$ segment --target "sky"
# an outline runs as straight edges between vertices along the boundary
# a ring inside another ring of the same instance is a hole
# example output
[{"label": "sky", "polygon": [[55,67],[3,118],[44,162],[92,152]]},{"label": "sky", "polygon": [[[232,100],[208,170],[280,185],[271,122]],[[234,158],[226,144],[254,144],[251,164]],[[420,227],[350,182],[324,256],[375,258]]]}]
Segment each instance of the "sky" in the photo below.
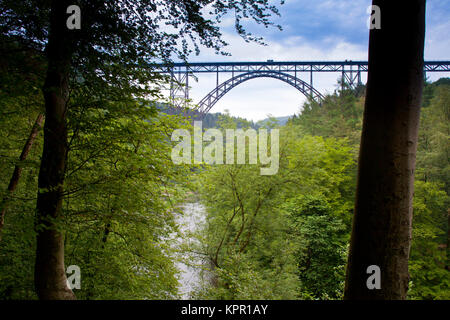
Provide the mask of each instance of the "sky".
[{"label": "sky", "polygon": [[[208,49],[202,48],[200,55],[190,57],[189,62],[265,61],[271,59],[275,61],[367,60],[369,32],[366,23],[369,16],[367,9],[371,4],[371,0],[286,0],[284,5],[280,6],[281,17],[276,17],[272,20],[283,27],[282,32],[275,28],[268,28],[252,23],[246,24],[246,29],[256,35],[263,37],[267,45],[263,46],[255,43],[247,43],[234,31],[234,20],[231,16],[225,18],[222,24],[223,39],[230,44],[226,49],[232,56],[221,56]],[[277,117],[290,115],[300,112],[302,104],[306,99],[300,92],[280,80],[268,78],[260,78],[247,81],[234,88],[218,101],[210,112],[222,112],[228,109],[231,115],[243,117],[255,121],[263,119],[270,115]],[[450,60],[450,0],[427,0],[426,16],[425,60]],[[194,103],[199,102],[207,93],[215,88],[215,75],[204,74],[198,77],[198,83],[191,80],[190,96]],[[314,87],[322,93],[332,93],[337,87],[338,73],[314,73]],[[443,77],[450,77],[450,73],[435,73],[426,75],[433,81]],[[220,82],[225,81],[230,76],[220,73]],[[309,74],[305,73],[303,80],[309,82]]]}]

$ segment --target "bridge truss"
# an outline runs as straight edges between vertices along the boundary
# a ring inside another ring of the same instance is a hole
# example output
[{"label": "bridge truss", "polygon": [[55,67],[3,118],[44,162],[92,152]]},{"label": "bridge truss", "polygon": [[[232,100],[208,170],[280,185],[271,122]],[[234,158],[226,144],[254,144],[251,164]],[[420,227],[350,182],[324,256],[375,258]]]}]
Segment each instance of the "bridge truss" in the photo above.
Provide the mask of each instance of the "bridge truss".
[{"label": "bridge truss", "polygon": [[[221,62],[199,63],[175,63],[171,65],[156,65],[156,71],[170,76],[170,98],[173,105],[177,107],[184,107],[189,99],[190,78],[196,79],[197,75],[206,73],[215,74],[216,78],[215,88],[208,93],[198,104],[198,110],[205,115],[217,102],[222,97],[233,88],[242,83],[251,79],[265,77],[278,79],[289,84],[306,96],[320,103],[324,96],[313,87],[313,73],[336,73],[340,75],[342,86],[356,87],[362,83],[362,73],[368,72],[368,61],[335,61],[287,62],[277,62],[270,60],[266,62]],[[424,72],[450,72],[450,61],[426,61],[424,67]],[[223,82],[219,81],[219,74],[226,74],[226,78]],[[303,80],[305,73],[309,78],[309,83]]]}]

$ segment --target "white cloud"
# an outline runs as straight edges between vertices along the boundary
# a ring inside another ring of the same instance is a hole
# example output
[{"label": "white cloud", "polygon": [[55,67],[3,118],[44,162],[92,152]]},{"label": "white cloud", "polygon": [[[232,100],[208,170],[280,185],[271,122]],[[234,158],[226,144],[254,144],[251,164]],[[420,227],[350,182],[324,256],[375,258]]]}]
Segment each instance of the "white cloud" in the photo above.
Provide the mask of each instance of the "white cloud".
[{"label": "white cloud", "polygon": [[[228,51],[233,55],[229,57],[217,55],[211,50],[203,49],[200,55],[191,57],[190,62],[235,61],[264,61],[271,59],[278,61],[310,61],[351,60],[367,60],[368,36],[367,42],[355,44],[343,37],[348,35],[347,31],[341,36],[324,36],[324,32],[315,38],[306,38],[302,36],[286,36],[285,32],[270,32],[270,38],[266,41],[268,45],[264,46],[253,43],[247,43],[240,37],[232,32],[234,21],[234,17],[226,17],[221,26],[225,27],[224,40],[229,43]],[[221,99],[210,112],[218,112],[228,108],[232,114],[255,120],[265,118],[269,113],[275,116],[289,115],[298,112],[305,98],[301,93],[284,82],[273,79],[253,79],[234,88]],[[354,28],[366,28],[366,7],[371,4],[369,0],[349,1],[324,1],[316,3],[304,0],[288,0],[285,7],[288,11],[297,6],[306,6],[305,10],[317,12],[317,17],[308,17],[311,23],[317,23],[317,28],[330,21],[337,25],[341,25],[347,30]],[[425,49],[425,60],[442,60],[447,58],[450,51],[450,21],[442,18],[442,10],[434,9],[437,1],[431,1],[428,5],[433,14],[427,21],[427,31]],[[215,75],[207,74],[201,74],[198,83],[191,81],[192,88],[190,94],[194,102],[200,101],[207,93],[215,88],[216,82]],[[338,73],[314,73],[314,87],[322,93],[330,93],[334,91],[337,85]],[[442,73],[427,74],[431,80],[436,80],[441,77],[450,75]],[[220,74],[220,83],[232,75]],[[283,25],[286,29],[295,30],[296,26],[291,24]],[[302,79],[309,82],[309,74],[305,74]],[[366,80],[365,73],[362,80]]]},{"label": "white cloud", "polygon": [[[426,30],[425,49],[424,55],[426,60],[449,60],[450,46],[450,40],[449,36],[450,30],[450,21],[445,19],[445,22],[435,24],[431,26],[427,26]],[[427,76],[430,81],[435,81],[442,77],[450,77],[450,72],[443,73],[439,72],[440,73],[428,73]]]},{"label": "white cloud", "polygon": [[450,21],[431,27],[426,30],[425,53],[425,59],[432,60],[444,60],[449,58],[450,48],[450,40],[449,36],[450,30]]},{"label": "white cloud", "polygon": [[327,48],[322,47],[311,43],[299,36],[294,37],[282,38],[276,41],[266,41],[267,46],[263,46],[255,43],[248,43],[236,34],[224,33],[224,40],[230,44],[227,49],[233,56],[227,57],[216,55],[212,50],[204,49],[199,56],[192,56],[190,61],[264,61],[268,59],[272,59],[280,61],[300,61],[323,60],[363,60],[367,59],[367,48],[359,45],[349,43],[342,39],[334,38],[325,38],[323,41]]},{"label": "white cloud", "polygon": [[[264,61],[271,59],[278,61],[307,61],[316,60],[320,61],[335,60],[367,60],[366,48],[337,39],[326,39],[328,50],[309,44],[301,37],[291,37],[269,42],[267,47],[252,43],[247,43],[238,36],[225,33],[225,40],[230,43],[229,51],[234,55],[230,57],[218,56],[211,52],[203,51],[201,55],[189,61]],[[291,115],[298,112],[301,106],[306,99],[299,91],[280,80],[263,78],[250,80],[234,88],[222,98],[218,102],[210,112],[220,112],[228,108],[233,115],[244,117],[248,119],[257,120],[263,119],[269,114],[276,116],[282,116]],[[194,102],[198,102],[209,92],[215,88],[216,84],[215,74],[200,74],[198,78],[198,83],[191,82],[190,96]],[[331,92],[336,88],[339,73],[315,73],[313,77],[314,87],[322,93]],[[223,82],[232,75],[219,74],[219,83]],[[309,74],[300,75],[304,81],[309,82]]]}]

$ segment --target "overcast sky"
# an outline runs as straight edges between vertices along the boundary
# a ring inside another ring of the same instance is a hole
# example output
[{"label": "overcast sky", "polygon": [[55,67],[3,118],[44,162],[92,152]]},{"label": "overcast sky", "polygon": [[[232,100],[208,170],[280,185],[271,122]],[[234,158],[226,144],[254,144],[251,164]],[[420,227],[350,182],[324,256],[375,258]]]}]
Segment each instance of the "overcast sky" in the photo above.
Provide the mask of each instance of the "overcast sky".
[{"label": "overcast sky", "polygon": [[[284,28],[282,32],[274,28],[268,29],[251,23],[247,29],[253,33],[264,37],[267,47],[252,43],[247,43],[236,34],[233,27],[234,19],[224,19],[223,28],[224,39],[230,44],[227,50],[232,56],[222,56],[214,54],[212,50],[203,49],[199,56],[192,56],[189,61],[194,62],[253,61],[264,61],[271,59],[278,61],[286,61],[367,60],[369,30],[366,25],[368,15],[366,11],[372,0],[287,0],[280,8],[281,17],[273,20]],[[303,95],[291,86],[279,80],[268,78],[260,78],[247,81],[232,89],[214,106],[211,112],[221,112],[227,108],[234,115],[254,120],[266,118],[268,114],[278,117],[298,113],[305,99]],[[427,0],[427,10],[425,60],[450,60],[450,0]],[[207,93],[215,88],[215,75],[202,75],[197,83],[191,80],[190,95],[194,102],[199,102]],[[322,93],[333,92],[337,87],[338,74],[314,73],[314,87]],[[450,77],[450,73],[428,74],[431,80],[436,80],[440,77]],[[229,77],[225,74],[221,74],[221,81]],[[305,74],[304,80],[309,82],[309,75]]]}]

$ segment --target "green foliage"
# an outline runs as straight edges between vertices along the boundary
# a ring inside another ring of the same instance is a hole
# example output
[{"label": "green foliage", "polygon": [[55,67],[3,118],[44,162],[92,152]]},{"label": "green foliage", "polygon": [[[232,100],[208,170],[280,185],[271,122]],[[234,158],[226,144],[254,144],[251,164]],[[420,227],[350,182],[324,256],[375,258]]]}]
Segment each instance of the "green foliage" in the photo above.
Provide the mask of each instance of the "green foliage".
[{"label": "green foliage", "polygon": [[[306,103],[301,114],[294,117],[280,131],[280,166],[278,174],[273,176],[260,176],[257,165],[205,166],[199,174],[198,187],[203,202],[207,208],[207,223],[201,237],[203,250],[215,266],[212,271],[214,276],[211,286],[199,291],[198,297],[220,299],[341,299],[343,291],[347,250],[350,236],[356,176],[356,164],[362,120],[364,100],[352,91],[344,90],[326,98],[321,106],[310,102]],[[413,225],[413,239],[410,258],[410,299],[449,299],[448,242],[448,210],[450,202],[448,192],[448,146],[449,132],[448,101],[449,87],[443,81],[429,86],[428,105],[423,107],[417,157]],[[219,122],[222,127],[233,128],[237,123],[226,116]],[[242,246],[242,239],[249,236]]]},{"label": "green foliage", "polygon": [[[63,217],[56,225],[65,235],[65,266],[75,264],[81,268],[81,290],[75,292],[79,299],[171,299],[179,297],[173,240],[179,232],[175,214],[185,199],[186,184],[197,192],[207,209],[206,225],[200,232],[197,250],[206,256],[211,266],[211,285],[198,290],[197,297],[215,299],[338,299],[342,296],[345,266],[352,216],[356,175],[356,163],[363,116],[363,86],[351,91],[348,87],[327,97],[321,106],[309,100],[303,107],[302,112],[280,128],[274,118],[257,124],[228,115],[209,115],[204,127],[217,126],[223,128],[256,128],[260,126],[280,129],[280,160],[278,174],[270,176],[260,176],[260,165],[174,166],[170,157],[172,145],[170,134],[177,127],[191,128],[180,116],[163,114],[157,111],[162,104],[160,89],[166,80],[152,72],[153,63],[179,58],[184,59],[202,45],[223,53],[226,45],[217,26],[229,12],[234,14],[237,32],[247,40],[262,41],[243,28],[241,24],[249,18],[265,26],[271,25],[270,14],[278,14],[277,8],[265,1],[110,1],[77,1],[83,13],[82,28],[67,39],[71,49],[70,88],[67,117],[69,133],[63,204]],[[36,299],[33,286],[36,238],[35,214],[38,170],[44,135],[40,132],[26,161],[18,163],[18,158],[37,115],[45,111],[41,90],[47,65],[44,48],[48,42],[51,1],[24,1],[5,0],[0,3],[0,198],[10,198],[0,245],[0,299]],[[414,203],[413,238],[410,261],[411,286],[410,299],[450,299],[448,219],[450,183],[450,87],[447,78],[425,86],[417,160]],[[11,197],[5,192],[16,164],[24,168],[19,184]],[[203,14],[207,7],[211,9],[210,17]]]},{"label": "green foliage", "polygon": [[[65,232],[66,266],[74,264],[81,268],[82,289],[76,292],[79,299],[164,299],[176,297],[178,284],[169,238],[177,229],[173,216],[174,208],[182,197],[187,168],[174,166],[170,158],[171,143],[169,134],[184,122],[180,117],[155,113],[154,108],[133,99],[124,98],[120,101],[106,101],[90,104],[81,92],[74,92],[73,105],[68,116],[69,129],[69,147],[65,194],[63,209],[64,218],[59,227]],[[40,133],[23,168],[23,173],[17,189],[9,204],[0,247],[0,296],[4,299],[30,299],[35,297],[33,284],[35,245],[34,217],[39,157],[42,144],[42,133]],[[22,146],[32,126],[31,116],[36,117],[36,113],[28,115],[26,111],[14,106],[11,117],[1,117],[2,125],[0,166],[2,170],[1,181],[2,199]],[[34,102],[37,110],[40,100],[33,100],[33,92],[22,91],[23,98]],[[6,106],[11,96],[2,96],[0,100]]]},{"label": "green foliage", "polygon": [[313,101],[309,101],[304,104],[300,115],[291,121],[291,123],[298,125],[305,134],[327,137],[347,138],[352,145],[359,145],[360,133],[361,133],[364,103],[364,97],[358,97],[353,91],[345,90],[331,95],[327,95],[321,105]]},{"label": "green foliage", "polygon": [[[231,13],[234,18],[236,32],[247,41],[263,42],[260,38],[253,35],[243,27],[243,21],[251,20],[266,27],[272,26],[282,28],[271,21],[272,15],[279,15],[277,6],[267,1],[235,1],[167,0],[163,1],[137,0],[123,0],[111,1],[106,4],[101,0],[80,0],[76,1],[82,13],[81,29],[67,33],[64,39],[65,50],[72,53],[71,71],[73,84],[79,82],[94,95],[99,95],[99,90],[109,92],[109,98],[113,100],[114,91],[131,90],[140,95],[154,93],[158,86],[155,82],[156,75],[150,72],[155,62],[169,62],[173,59],[186,60],[191,53],[198,54],[200,46],[214,49],[217,53],[228,54],[223,50],[227,44],[222,38],[222,33],[219,26],[225,16]],[[1,35],[18,41],[43,52],[48,42],[51,10],[60,10],[54,14],[66,15],[66,8],[73,3],[63,0],[57,2],[32,0],[19,2],[8,0],[2,0],[0,4],[0,25]]]},{"label": "green foliage", "polygon": [[[77,264],[82,271],[82,289],[76,292],[78,299],[164,299],[176,297],[178,284],[169,238],[177,229],[172,212],[184,193],[180,187],[184,184],[186,175],[185,168],[173,166],[170,157],[171,143],[169,133],[181,123],[179,118],[154,113],[151,108],[135,103],[134,108],[130,105],[110,107],[108,111],[97,108],[72,108],[70,146],[63,211],[65,218],[61,227],[65,230],[66,265]],[[0,295],[4,298],[34,298],[33,286],[35,235],[33,230],[34,216],[34,198],[36,193],[37,171],[35,167],[22,182],[16,196],[27,194],[33,195],[28,202],[15,200],[10,204],[3,240],[0,244],[0,276],[2,280]]]},{"label": "green foliage", "polygon": [[445,84],[434,87],[434,94],[427,107],[422,108],[421,121],[419,135],[419,142],[417,156],[417,178],[427,181],[438,181],[444,184],[444,190],[450,195],[450,85]]},{"label": "green foliage", "polygon": [[[299,135],[295,126],[280,127],[280,166],[277,174],[270,176],[260,176],[259,165],[229,165],[205,167],[199,174],[198,186],[202,201],[207,207],[207,223],[202,236],[203,249],[214,266],[215,282],[205,291],[201,292],[200,297],[218,299],[293,299],[302,298],[315,299],[340,297],[343,283],[346,247],[346,230],[350,229],[350,205],[353,201],[351,173],[355,166],[351,150],[346,140]],[[233,126],[229,118],[221,122],[226,129]]]},{"label": "green foliage", "polygon": [[[42,133],[39,133],[26,161],[18,162],[20,155],[38,114],[44,110],[40,88],[44,82],[41,72],[45,65],[41,56],[34,49],[26,48],[17,41],[9,41],[1,35],[0,60],[0,133],[0,205],[4,199],[8,199],[8,209],[5,215],[5,225],[0,236],[0,299],[30,299],[35,298],[33,282],[34,274],[34,254],[35,248],[34,215],[37,190],[37,178],[39,167],[39,156],[42,152]],[[7,191],[8,186],[16,164],[22,168],[22,175],[16,190],[11,196]]]},{"label": "green foliage", "polygon": [[[219,26],[224,16],[231,12],[234,16],[237,33],[248,41],[262,42],[243,28],[242,22],[249,18],[266,27],[273,25],[271,14],[278,15],[277,7],[265,1],[138,1],[134,0],[102,1],[75,1],[82,11],[81,30],[68,31],[63,24],[67,6],[74,3],[68,1],[0,1],[1,72],[0,110],[0,196],[5,199],[7,186],[23,144],[38,113],[43,112],[43,96],[41,90],[48,63],[59,71],[64,80],[68,75],[68,93],[67,112],[60,118],[68,123],[69,141],[58,141],[68,145],[67,163],[64,181],[63,218],[54,219],[54,227],[65,234],[65,265],[75,264],[81,267],[83,287],[76,296],[87,299],[165,299],[177,297],[177,281],[170,238],[178,231],[173,215],[179,202],[183,197],[188,167],[174,166],[170,157],[171,146],[170,135],[173,129],[186,125],[181,117],[164,115],[155,111],[163,98],[160,91],[167,79],[152,71],[155,63],[187,58],[193,52],[198,53],[200,45],[225,54]],[[36,231],[43,225],[34,225],[38,170],[43,139],[40,133],[27,160],[20,164],[24,169],[19,185],[9,204],[7,218],[0,247],[0,298],[24,299],[35,298],[32,286]]]},{"label": "green foliage", "polygon": [[296,236],[298,250],[296,254],[298,262],[302,293],[302,297],[308,299],[337,299],[342,297],[345,277],[345,266],[347,254],[346,246],[347,238],[346,228],[342,221],[333,216],[331,207],[324,196],[303,195],[293,199],[286,203],[286,210],[290,213],[292,233]]},{"label": "green foliage", "polygon": [[[83,113],[77,115],[78,122],[73,124],[71,155],[66,181],[67,200],[64,209],[68,232],[66,238],[66,252],[70,253],[66,259],[77,265],[88,274],[87,281],[78,294],[79,298],[114,299],[161,299],[174,298],[177,293],[176,269],[171,258],[171,248],[167,239],[176,229],[172,212],[182,194],[177,184],[184,184],[185,169],[173,165],[170,158],[171,143],[169,134],[180,122],[180,118],[153,113],[153,109],[137,103],[133,105],[116,106],[117,110],[110,106],[107,110],[95,109],[82,109]],[[73,108],[75,114],[79,109]],[[90,120],[84,122],[85,116]]]},{"label": "green foliage", "polygon": [[410,264],[411,288],[408,294],[411,299],[449,299],[450,285],[450,277],[448,269],[448,209],[450,205],[450,198],[443,189],[442,186],[434,182],[426,182],[417,180],[415,184],[414,212],[413,221],[413,238],[411,251]]},{"label": "green foliage", "polygon": [[424,91],[429,93],[425,97],[421,117],[421,127],[419,133],[419,142],[417,154],[413,225],[413,238],[410,261],[411,289],[408,296],[412,299],[449,299],[450,285],[449,260],[449,236],[450,180],[450,113],[449,109],[450,103],[450,87],[446,78],[431,84],[427,84]]}]

